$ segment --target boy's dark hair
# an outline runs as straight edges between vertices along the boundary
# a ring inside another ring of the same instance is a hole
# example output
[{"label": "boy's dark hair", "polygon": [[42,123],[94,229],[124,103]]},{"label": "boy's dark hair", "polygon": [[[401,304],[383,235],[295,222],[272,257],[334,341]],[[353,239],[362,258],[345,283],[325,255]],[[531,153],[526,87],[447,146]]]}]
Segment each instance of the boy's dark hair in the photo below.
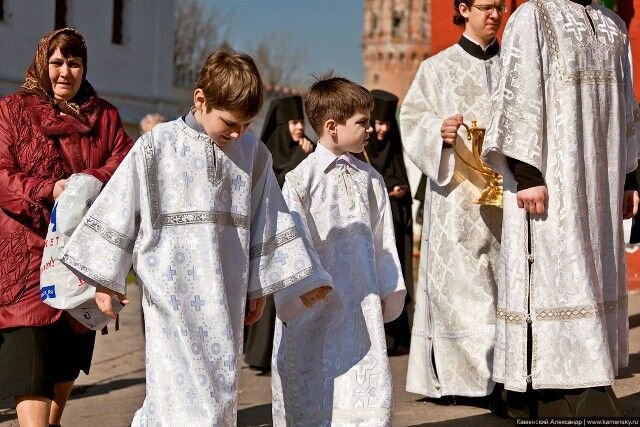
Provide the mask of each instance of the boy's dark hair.
[{"label": "boy's dark hair", "polygon": [[213,108],[237,113],[246,118],[255,117],[261,109],[263,101],[263,84],[257,67],[253,59],[247,54],[226,49],[220,49],[208,56],[200,71],[196,84],[196,88],[200,88],[204,94],[208,112]]},{"label": "boy's dark hair", "polygon": [[454,0],[454,10],[453,23],[458,26],[464,27],[466,23],[466,18],[461,15],[459,11],[459,7],[461,4],[465,4],[469,8],[473,5],[474,1],[475,0]]},{"label": "boy's dark hair", "polygon": [[321,137],[324,123],[331,118],[339,124],[344,124],[351,117],[358,112],[370,112],[373,108],[374,102],[373,98],[367,89],[345,78],[334,76],[334,72],[328,72],[317,78],[316,82],[312,84],[310,89],[304,100],[304,105],[309,122],[317,135]]}]

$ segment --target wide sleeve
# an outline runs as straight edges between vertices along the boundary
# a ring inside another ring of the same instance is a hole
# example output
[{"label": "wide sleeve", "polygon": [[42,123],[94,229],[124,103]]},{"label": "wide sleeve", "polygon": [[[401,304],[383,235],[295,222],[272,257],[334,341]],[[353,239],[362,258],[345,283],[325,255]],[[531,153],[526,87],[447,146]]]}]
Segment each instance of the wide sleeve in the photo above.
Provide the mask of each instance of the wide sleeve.
[{"label": "wide sleeve", "polygon": [[142,144],[136,144],[115,172],[89,210],[64,247],[60,260],[78,275],[94,286],[101,285],[121,294],[126,294],[126,277],[132,266],[135,241],[139,233],[140,223],[141,187],[142,183],[140,175],[144,169],[139,149]]},{"label": "wide sleeve", "polygon": [[539,12],[537,6],[530,3],[526,3],[519,7],[509,21],[504,34],[501,55],[502,72],[498,81],[492,102],[491,117],[483,145],[483,160],[495,170],[504,175],[509,173],[505,156],[527,163],[544,173],[542,157],[546,145],[544,129],[545,107],[545,82],[548,72],[544,57],[546,50],[543,36],[540,32]]},{"label": "wide sleeve", "polygon": [[104,164],[100,168],[87,169],[81,172],[92,175],[105,184],[116,170],[131,148],[133,143],[131,139],[126,133],[123,126],[118,111],[112,107],[105,112],[102,139],[99,143],[107,146],[110,154]]},{"label": "wide sleeve", "polygon": [[24,218],[23,222],[35,228],[47,227],[47,214],[50,210],[51,202],[49,198],[52,193],[53,187],[58,178],[41,178],[28,175],[20,169],[15,153],[15,144],[18,140],[18,133],[15,125],[19,116],[18,106],[8,98],[0,102],[0,209],[13,216]]},{"label": "wide sleeve", "polygon": [[309,250],[311,247],[306,244],[288,209],[272,169],[271,156],[265,148],[253,171],[259,170],[252,192],[252,206],[250,232],[250,243],[249,298],[255,298],[274,293],[274,298],[278,317],[285,322],[293,320],[304,312],[305,308],[299,297],[303,294],[316,288],[327,285],[331,286],[331,277],[312,258]]},{"label": "wide sleeve", "polygon": [[383,319],[385,323],[396,319],[401,313],[404,307],[406,293],[406,289],[398,256],[393,225],[392,214],[388,196],[381,181],[374,180],[374,185],[380,185],[380,190],[375,191],[380,200],[377,204],[379,211],[372,217],[377,218],[373,228],[374,232],[374,245],[377,275],[381,300],[384,302]]},{"label": "wide sleeve", "polygon": [[403,146],[409,158],[419,169],[439,186],[447,185],[453,176],[455,164],[453,148],[444,148],[440,132],[441,126],[445,117],[441,117],[438,113],[438,97],[441,93],[437,70],[436,71],[428,59],[422,63],[405,97],[400,110],[399,120]]},{"label": "wide sleeve", "polygon": [[635,171],[638,165],[638,157],[640,154],[640,111],[633,89],[633,64],[631,54],[631,47],[627,35],[627,45],[623,57],[622,62],[624,88],[626,132],[625,138],[626,146],[626,174]]}]

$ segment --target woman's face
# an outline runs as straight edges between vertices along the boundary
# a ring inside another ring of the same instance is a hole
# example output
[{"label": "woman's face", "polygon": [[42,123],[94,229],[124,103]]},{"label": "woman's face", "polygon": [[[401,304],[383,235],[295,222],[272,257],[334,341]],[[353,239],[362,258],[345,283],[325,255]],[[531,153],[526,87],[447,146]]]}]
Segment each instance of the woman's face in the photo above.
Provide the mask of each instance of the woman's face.
[{"label": "woman's face", "polygon": [[61,53],[58,47],[55,52],[50,56],[48,63],[48,68],[50,81],[55,99],[70,101],[78,92],[82,82],[84,70],[84,66],[81,58],[73,57],[66,58]]},{"label": "woman's face", "polygon": [[289,129],[291,136],[292,140],[297,142],[301,140],[304,136],[304,122],[305,121],[297,119],[299,120],[289,120],[288,125],[289,123]]},{"label": "woman's face", "polygon": [[392,123],[384,121],[376,120],[375,121],[375,126],[374,130],[376,135],[377,140],[381,141],[385,139],[385,137],[389,131]]}]

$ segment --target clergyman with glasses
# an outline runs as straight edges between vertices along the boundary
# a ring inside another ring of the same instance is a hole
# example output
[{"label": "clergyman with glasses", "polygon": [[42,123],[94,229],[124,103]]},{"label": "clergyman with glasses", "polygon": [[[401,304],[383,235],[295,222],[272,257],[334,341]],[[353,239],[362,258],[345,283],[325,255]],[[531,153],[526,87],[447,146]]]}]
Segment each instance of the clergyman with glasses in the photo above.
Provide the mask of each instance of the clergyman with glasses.
[{"label": "clergyman with glasses", "polygon": [[476,122],[477,127],[486,127],[489,121],[491,95],[500,72],[498,43],[496,37],[503,17],[504,3],[498,0],[454,0],[453,22],[465,29],[458,43],[422,62],[401,107],[400,122],[404,147],[409,157],[428,178],[424,213],[423,236],[407,381],[407,391],[431,397],[454,396],[480,397],[490,395],[495,385],[492,379],[496,313],[496,297],[502,214],[502,209],[495,205],[484,205],[476,203],[489,178],[480,171],[480,161],[471,154],[472,145],[461,125]]}]

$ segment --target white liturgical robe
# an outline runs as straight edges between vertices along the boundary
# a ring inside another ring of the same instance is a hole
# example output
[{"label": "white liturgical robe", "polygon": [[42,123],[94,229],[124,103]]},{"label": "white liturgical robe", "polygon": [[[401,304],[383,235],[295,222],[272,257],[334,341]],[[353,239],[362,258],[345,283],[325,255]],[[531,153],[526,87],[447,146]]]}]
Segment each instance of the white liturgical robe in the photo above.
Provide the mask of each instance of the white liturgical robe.
[{"label": "white liturgical robe", "polygon": [[291,320],[305,311],[298,295],[330,282],[330,278],[318,265],[314,266],[283,199],[271,167],[271,157],[265,146],[249,133],[223,147],[218,146],[206,135],[189,126],[180,118],[174,121],[159,125],[139,139],[91,208],[65,248],[63,261],[91,282],[125,294],[125,278],[133,263],[142,291],[146,330],[146,396],[142,407],[136,412],[132,426],[158,425],[231,426],[236,424],[237,391],[246,298],[254,298],[275,292],[275,303],[283,320]]},{"label": "white liturgical robe", "polygon": [[392,408],[392,380],[386,349],[384,323],[396,319],[403,310],[406,292],[396,248],[390,206],[382,177],[369,165],[347,154],[338,158],[319,143],[316,150],[286,177],[283,194],[300,230],[312,244],[324,269],[332,276],[334,289],[327,298],[292,322],[277,321],[274,343],[272,376],[273,418],[275,426],[391,426]]},{"label": "white liturgical robe", "polygon": [[[481,206],[475,203],[488,180],[455,156],[452,148],[444,148],[440,132],[443,120],[460,113],[468,125],[475,120],[480,127],[487,127],[489,117],[492,81],[499,75],[499,57],[481,59],[468,53],[459,43],[422,62],[401,107],[400,123],[405,151],[409,157],[429,179],[425,202],[419,272],[407,381],[407,391],[433,397],[446,395],[483,396],[490,394],[494,386],[491,378],[495,329],[495,300],[497,289],[496,281],[499,252],[502,209],[492,206]],[[455,146],[468,163],[478,166],[471,153],[471,145],[462,126]]]},{"label": "white liturgical robe", "polygon": [[[565,0],[531,0],[518,8],[508,23],[503,40],[502,73],[495,95],[491,122],[485,139],[484,159],[505,175],[504,215],[497,315],[494,379],[510,390],[525,391],[529,381],[534,389],[567,389],[611,385],[619,368],[628,365],[628,327],[625,255],[622,225],[622,199],[625,174],[634,170],[637,162],[637,125],[634,114],[638,107],[633,95],[628,35],[623,21],[612,11],[596,3],[587,7]],[[545,215],[529,215],[517,206],[515,181],[505,164],[505,156],[527,163],[542,172],[548,191],[548,203]],[[528,343],[531,349],[530,373],[527,364]],[[530,323],[532,335],[530,344],[526,333]]]}]

